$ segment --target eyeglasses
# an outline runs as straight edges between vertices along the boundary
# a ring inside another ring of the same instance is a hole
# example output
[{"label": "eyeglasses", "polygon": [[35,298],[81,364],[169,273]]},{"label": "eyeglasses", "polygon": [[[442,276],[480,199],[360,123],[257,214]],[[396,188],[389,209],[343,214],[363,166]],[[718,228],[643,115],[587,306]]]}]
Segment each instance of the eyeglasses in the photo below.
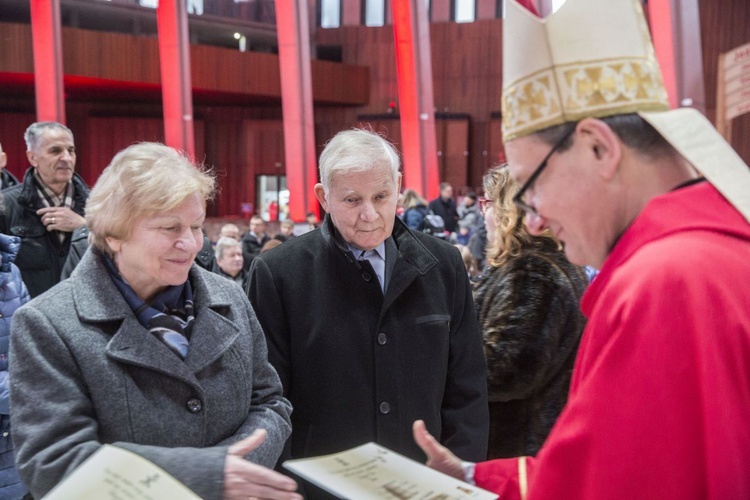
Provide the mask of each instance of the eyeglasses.
[{"label": "eyeglasses", "polygon": [[480,211],[483,215],[489,207],[493,202],[493,200],[488,198],[483,197],[479,197],[478,202],[480,210]]},{"label": "eyeglasses", "polygon": [[513,202],[521,209],[528,214],[537,215],[536,209],[529,204],[525,198],[526,193],[532,186],[535,181],[546,167],[550,158],[572,135],[575,130],[576,126],[572,126],[558,141],[523,185],[513,199]]}]

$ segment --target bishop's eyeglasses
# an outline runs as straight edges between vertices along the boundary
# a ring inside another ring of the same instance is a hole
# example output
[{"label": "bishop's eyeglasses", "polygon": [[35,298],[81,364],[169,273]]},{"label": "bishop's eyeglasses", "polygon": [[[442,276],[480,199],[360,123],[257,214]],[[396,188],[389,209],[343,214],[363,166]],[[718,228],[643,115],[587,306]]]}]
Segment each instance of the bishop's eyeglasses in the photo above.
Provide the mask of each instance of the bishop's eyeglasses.
[{"label": "bishop's eyeglasses", "polygon": [[554,145],[550,151],[545,157],[540,164],[534,171],[528,179],[521,187],[517,194],[514,196],[513,201],[517,206],[527,214],[538,215],[535,208],[529,202],[527,198],[527,192],[532,186],[535,181],[546,167],[550,158],[572,135],[576,128],[573,124],[569,129]]}]

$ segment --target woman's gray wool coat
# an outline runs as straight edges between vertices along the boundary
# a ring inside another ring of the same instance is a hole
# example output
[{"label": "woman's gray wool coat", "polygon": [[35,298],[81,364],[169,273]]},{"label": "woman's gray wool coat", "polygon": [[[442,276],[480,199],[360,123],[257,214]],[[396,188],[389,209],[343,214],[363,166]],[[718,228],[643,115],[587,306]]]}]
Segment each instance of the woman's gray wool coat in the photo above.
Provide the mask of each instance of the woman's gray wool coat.
[{"label": "woman's gray wool coat", "polygon": [[204,499],[222,498],[224,462],[228,446],[260,428],[268,430],[268,438],[247,457],[257,464],[273,467],[290,432],[291,405],[283,397],[279,378],[267,360],[266,341],[254,313],[241,289],[226,279],[193,265],[189,274],[196,310],[188,355],[183,362],[140,324],[114,285],[97,252],[89,250],[70,278],[19,309],[14,318],[11,346],[11,406],[19,473],[35,498],[40,498],[105,443],[128,449],[160,466]]}]

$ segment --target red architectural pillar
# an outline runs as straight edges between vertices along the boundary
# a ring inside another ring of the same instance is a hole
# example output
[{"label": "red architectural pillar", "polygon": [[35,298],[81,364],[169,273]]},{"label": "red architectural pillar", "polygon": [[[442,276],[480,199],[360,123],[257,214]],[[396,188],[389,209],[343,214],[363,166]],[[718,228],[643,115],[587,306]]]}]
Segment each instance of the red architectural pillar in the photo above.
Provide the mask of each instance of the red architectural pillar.
[{"label": "red architectural pillar", "polygon": [[289,210],[290,218],[295,221],[303,221],[307,212],[319,212],[318,202],[313,193],[314,186],[317,182],[317,166],[315,145],[310,54],[309,28],[307,6],[306,0],[275,0],[280,69],[285,153],[285,167],[287,179],[287,186],[290,192]]},{"label": "red architectural pillar", "polygon": [[59,0],[31,0],[30,6],[34,61],[34,74],[37,117],[37,121],[55,121],[64,124],[66,120],[63,81],[63,73],[60,10]]},{"label": "red architectural pillar", "polygon": [[165,143],[169,146],[183,150],[193,159],[195,154],[194,141],[191,74],[186,4],[184,0],[160,0],[157,10],[157,20],[165,136]]},{"label": "red architectural pillar", "polygon": [[661,69],[662,75],[667,92],[671,108],[676,108],[678,104],[677,77],[675,62],[675,43],[673,25],[673,16],[671,0],[652,0],[648,5],[652,36],[657,57]]},{"label": "red architectural pillar", "polygon": [[673,108],[683,105],[694,107],[705,113],[705,95],[698,0],[649,0],[648,5],[648,12],[656,54],[660,65],[669,99],[670,105]]},{"label": "red architectural pillar", "polygon": [[437,155],[430,43],[429,23],[424,0],[405,0],[392,2],[398,78],[398,88],[401,129],[401,149],[404,167],[404,187],[411,187],[428,199],[436,198],[439,193],[439,177]]}]

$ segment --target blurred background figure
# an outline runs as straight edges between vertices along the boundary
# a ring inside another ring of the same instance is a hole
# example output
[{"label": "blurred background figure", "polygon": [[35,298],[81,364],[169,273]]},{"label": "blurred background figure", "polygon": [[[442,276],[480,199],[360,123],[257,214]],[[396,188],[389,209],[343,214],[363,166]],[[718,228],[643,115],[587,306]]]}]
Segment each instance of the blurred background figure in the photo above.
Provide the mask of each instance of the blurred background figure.
[{"label": "blurred background figure", "polygon": [[461,254],[463,261],[465,267],[467,271],[467,274],[470,280],[474,280],[479,274],[479,270],[476,263],[476,260],[469,249],[464,245],[458,244],[454,244]]},{"label": "blurred background figure", "polygon": [[238,240],[227,236],[219,238],[214,248],[215,254],[216,264],[214,272],[231,280],[238,284],[244,289],[247,273],[243,268],[243,256],[241,244]]},{"label": "blurred background figure", "polygon": [[482,216],[479,210],[477,193],[471,192],[467,193],[462,202],[457,208],[459,224],[463,222],[466,227],[472,229],[477,225],[479,220]]},{"label": "blurred background figure", "polygon": [[279,235],[276,237],[282,236],[286,240],[290,239],[295,237],[294,231],[295,227],[295,223],[289,219],[280,222],[279,229]]},{"label": "blurred background figure", "polygon": [[14,451],[12,439],[9,404],[9,375],[8,371],[11,322],[13,316],[18,307],[29,301],[29,294],[21,278],[20,270],[13,263],[18,253],[21,242],[20,238],[0,234],[0,391],[0,499],[13,500],[21,499],[27,491],[22,483],[15,465]]},{"label": "blurred background figure", "polygon": [[208,271],[213,271],[216,265],[213,244],[209,238],[204,233],[202,240],[202,247],[195,257],[195,263]]},{"label": "blurred background figure", "polygon": [[422,231],[424,228],[424,219],[428,212],[427,203],[414,189],[406,188],[402,195],[402,204],[404,211],[401,218],[408,227],[415,231]]},{"label": "blurred background figure", "polygon": [[270,236],[266,232],[266,223],[260,215],[253,215],[250,220],[249,231],[242,236],[241,241],[243,250],[244,264],[244,270],[249,270],[252,260],[259,255],[260,251],[264,244],[270,240]]},{"label": "blurred background figure", "polygon": [[238,226],[232,223],[228,223],[223,225],[220,229],[219,237],[227,237],[232,238],[240,242],[241,235]]},{"label": "blurred background figure", "polygon": [[18,181],[14,175],[5,168],[7,165],[7,154],[3,150],[1,142],[0,145],[0,189],[5,189],[17,185]]},{"label": "blurred background figure", "polygon": [[276,238],[272,238],[272,239],[265,243],[261,249],[259,254],[262,254],[280,245],[284,242],[280,239]]},{"label": "blurred background figure", "polygon": [[306,221],[310,230],[318,229],[319,225],[318,215],[313,212],[308,212],[306,215]]},{"label": "blurred background figure", "polygon": [[465,246],[468,246],[472,232],[472,228],[467,221],[459,221],[458,226],[457,232],[453,236],[455,243]]},{"label": "blurred background figure", "polygon": [[446,182],[440,182],[440,193],[437,198],[429,202],[428,209],[433,213],[442,217],[444,224],[445,230],[451,233],[455,232],[458,220],[458,216],[456,204],[453,198],[453,188],[451,184]]},{"label": "blurred background figure", "polygon": [[585,320],[579,308],[579,302],[588,282],[584,269],[569,263],[559,242],[548,233],[536,236],[529,233],[524,225],[524,214],[512,201],[518,189],[506,167],[495,167],[487,173],[484,180],[486,202],[483,206],[488,239],[487,266],[475,285],[474,298],[487,359],[490,419],[489,459],[537,454],[566,401],[573,365]]},{"label": "blurred background figure", "polygon": [[215,191],[215,180],[176,150],[157,143],[139,143],[119,152],[100,176],[88,200],[87,219],[92,244],[69,279],[17,311],[13,319],[10,374],[11,410],[19,474],[35,498],[41,498],[105,443],[136,453],[165,470],[203,499],[261,497],[299,499],[294,481],[266,468],[274,465],[290,432],[290,404],[283,396],[279,377],[268,362],[265,338],[242,288],[193,264],[202,243],[206,204]]}]

